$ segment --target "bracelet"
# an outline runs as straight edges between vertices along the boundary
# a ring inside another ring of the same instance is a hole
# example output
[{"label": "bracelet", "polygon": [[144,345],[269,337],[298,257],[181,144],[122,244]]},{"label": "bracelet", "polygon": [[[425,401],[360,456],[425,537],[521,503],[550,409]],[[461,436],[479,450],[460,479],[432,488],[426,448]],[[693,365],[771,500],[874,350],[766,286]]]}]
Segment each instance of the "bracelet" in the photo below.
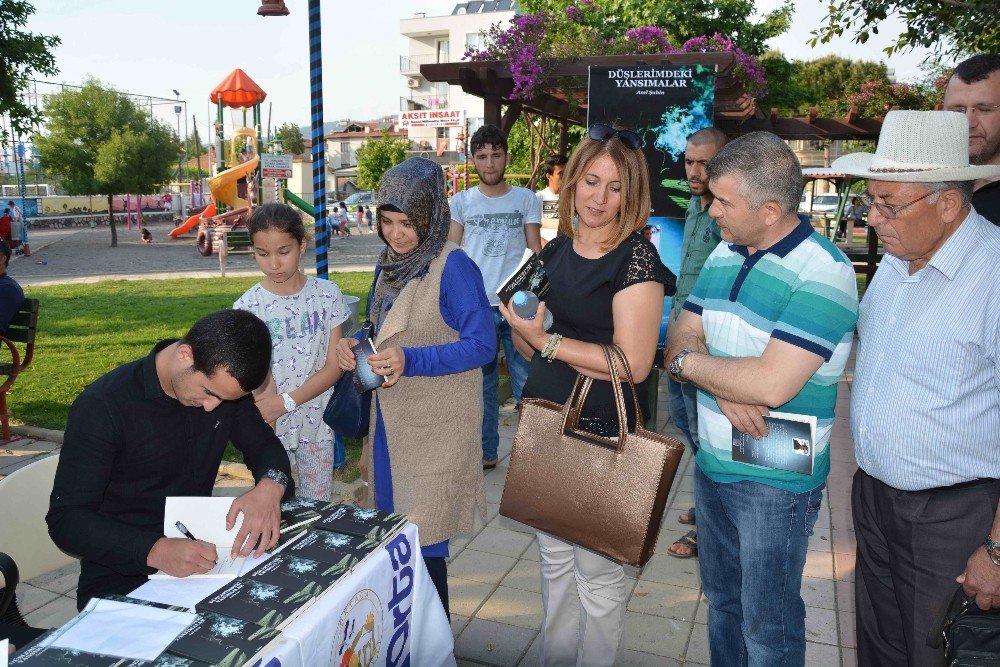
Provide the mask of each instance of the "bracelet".
[{"label": "bracelet", "polygon": [[544,347],[541,351],[541,356],[547,359],[550,350],[556,339],[559,334],[552,333],[549,339]]},{"label": "bracelet", "polygon": [[563,337],[560,334],[558,338],[555,342],[555,344],[551,349],[547,358],[547,362],[551,363],[555,358]]}]

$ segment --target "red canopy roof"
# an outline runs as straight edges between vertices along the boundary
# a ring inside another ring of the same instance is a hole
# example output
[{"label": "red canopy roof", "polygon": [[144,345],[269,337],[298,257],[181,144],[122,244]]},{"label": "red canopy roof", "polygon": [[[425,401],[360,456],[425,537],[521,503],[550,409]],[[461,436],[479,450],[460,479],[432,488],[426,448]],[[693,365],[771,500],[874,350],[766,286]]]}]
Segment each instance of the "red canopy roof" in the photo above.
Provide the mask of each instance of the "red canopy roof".
[{"label": "red canopy roof", "polygon": [[211,103],[217,103],[221,100],[224,106],[232,108],[248,108],[260,103],[266,98],[266,92],[262,89],[242,70],[238,68],[232,71],[210,94]]}]

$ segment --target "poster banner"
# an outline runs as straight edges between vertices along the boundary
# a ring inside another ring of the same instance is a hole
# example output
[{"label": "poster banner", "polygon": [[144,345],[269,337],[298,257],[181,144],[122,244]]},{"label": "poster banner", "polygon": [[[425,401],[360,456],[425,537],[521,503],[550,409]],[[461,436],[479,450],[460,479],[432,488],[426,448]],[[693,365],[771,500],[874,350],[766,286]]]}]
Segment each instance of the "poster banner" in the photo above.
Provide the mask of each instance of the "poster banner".
[{"label": "poster banner", "polygon": [[[684,171],[684,153],[688,137],[698,130],[713,125],[715,76],[713,67],[701,65],[637,65],[589,68],[588,126],[599,123],[635,130],[641,137],[650,172],[652,213],[644,233],[657,247],[662,261],[675,275],[679,274],[685,214],[691,197]],[[659,344],[664,344],[671,299],[667,297],[665,304]]]}]

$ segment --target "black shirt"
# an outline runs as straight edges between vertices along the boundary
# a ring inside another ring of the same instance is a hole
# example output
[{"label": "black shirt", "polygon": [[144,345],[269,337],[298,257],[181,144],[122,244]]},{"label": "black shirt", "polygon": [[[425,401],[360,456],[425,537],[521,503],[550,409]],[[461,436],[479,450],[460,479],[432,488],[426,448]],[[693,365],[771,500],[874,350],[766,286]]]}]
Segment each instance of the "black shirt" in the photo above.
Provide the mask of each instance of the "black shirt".
[{"label": "black shirt", "polygon": [[[71,406],[46,520],[52,540],[62,549],[82,558],[77,604],[81,609],[91,597],[109,593],[127,593],[145,582],[155,570],[146,566],[146,558],[154,543],[162,537],[166,496],[210,496],[228,440],[244,454],[246,464],[258,482],[272,468],[291,476],[289,458],[273,430],[264,422],[250,394],[237,401],[225,401],[212,411],[183,405],[164,393],[155,370],[155,354],[175,341],[169,339],[156,345],[147,357],[121,366],[90,384]],[[286,497],[295,493],[290,482]]]},{"label": "black shirt", "polygon": [[[554,315],[551,332],[585,342],[611,344],[614,337],[612,302],[618,292],[637,283],[653,281],[665,284],[667,297],[675,292],[675,277],[663,264],[655,247],[638,233],[629,237],[616,248],[598,259],[589,259],[576,254],[571,238],[560,236],[546,244],[540,255],[551,286],[545,298],[546,308]],[[557,359],[549,363],[536,352],[532,359],[523,395],[564,403],[568,398],[579,373],[571,366]],[[618,436],[618,420],[611,383],[607,381],[595,381],[581,413],[581,429],[608,437]],[[641,409],[648,415],[648,399],[645,382],[636,386]],[[634,408],[630,393],[626,386],[625,396],[630,428],[635,424]]]},{"label": "black shirt", "polygon": [[997,225],[1000,225],[1000,181],[993,181],[973,193],[972,204],[976,211],[990,221]]},{"label": "black shirt", "polygon": [[15,280],[5,273],[0,276],[0,335],[5,335],[10,322],[21,307],[24,299],[22,288]]}]

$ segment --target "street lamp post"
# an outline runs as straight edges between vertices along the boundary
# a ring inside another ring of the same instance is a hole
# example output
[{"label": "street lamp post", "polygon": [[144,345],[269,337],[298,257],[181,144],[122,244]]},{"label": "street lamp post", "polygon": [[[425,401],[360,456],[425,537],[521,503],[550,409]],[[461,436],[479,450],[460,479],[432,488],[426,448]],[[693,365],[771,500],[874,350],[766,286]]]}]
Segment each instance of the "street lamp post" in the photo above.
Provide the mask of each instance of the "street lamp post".
[{"label": "street lamp post", "polygon": [[179,102],[180,102],[178,90],[174,89],[173,92],[177,98],[178,104],[173,108],[177,117],[177,132],[178,142],[181,149],[178,155],[178,164],[177,181],[179,185],[182,180],[182,169],[183,147],[183,140],[180,133],[180,122],[183,109]]}]

